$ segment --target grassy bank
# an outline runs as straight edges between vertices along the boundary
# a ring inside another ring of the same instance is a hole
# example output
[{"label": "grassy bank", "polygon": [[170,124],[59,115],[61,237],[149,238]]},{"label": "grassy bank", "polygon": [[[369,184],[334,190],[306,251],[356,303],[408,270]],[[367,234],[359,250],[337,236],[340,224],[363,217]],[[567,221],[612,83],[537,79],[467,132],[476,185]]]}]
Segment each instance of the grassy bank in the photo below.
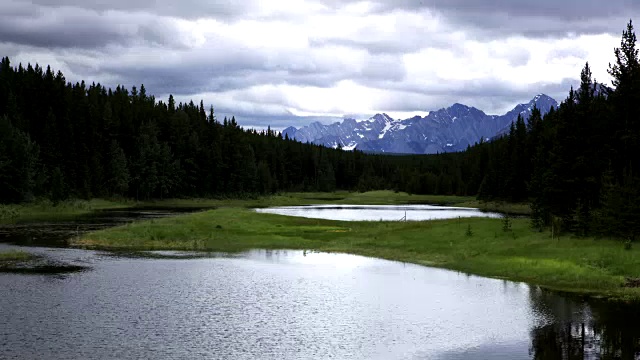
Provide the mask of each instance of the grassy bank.
[{"label": "grassy bank", "polygon": [[354,192],[344,192],[340,191],[329,193],[286,193],[255,198],[239,199],[172,199],[149,201],[137,203],[136,207],[197,208],[240,207],[250,208],[276,206],[286,206],[320,204],[326,204],[377,205],[418,204],[446,205],[451,206],[472,207],[487,211],[507,212],[512,214],[523,215],[530,214],[529,204],[516,204],[501,202],[481,202],[470,196],[420,195],[410,194],[385,190],[386,191]]},{"label": "grassy bank", "polygon": [[48,200],[44,200],[25,204],[5,205],[0,205],[0,224],[10,224],[43,221],[62,221],[93,212],[107,209],[130,208],[191,208],[196,209],[226,207],[254,208],[259,207],[322,204],[384,205],[403,204],[432,204],[456,206],[473,207],[488,211],[508,212],[514,214],[529,214],[530,210],[526,204],[518,204],[479,202],[472,197],[458,196],[426,195],[410,195],[406,193],[389,191],[374,191],[362,193],[337,191],[330,193],[285,193],[276,195],[251,198],[205,199],[198,198],[190,199],[174,199],[139,201],[128,199],[108,200],[102,199],[80,200],[68,200],[60,203],[55,206]]},{"label": "grassy bank", "polygon": [[639,249],[624,250],[622,243],[610,240],[580,239],[569,237],[552,240],[548,234],[531,231],[528,219],[513,219],[512,231],[504,232],[502,220],[482,218],[423,222],[344,222],[299,218],[257,213],[242,207],[223,207],[213,210],[170,218],[141,222],[87,234],[73,241],[78,246],[118,250],[188,250],[234,252],[257,248],[270,249],[303,249],[349,253],[459,270],[480,275],[528,282],[555,289],[630,299],[640,299],[640,289],[623,287],[626,277],[640,277],[640,264],[637,260]]},{"label": "grassy bank", "polygon": [[457,206],[478,208],[484,211],[506,213],[513,215],[520,216],[527,216],[531,215],[531,209],[529,203],[516,203],[498,202],[492,201],[488,202],[480,201],[474,199],[472,200],[466,201],[458,203]]},{"label": "grassy bank", "polygon": [[30,253],[18,250],[10,250],[0,252],[0,273],[36,274],[61,274],[80,271],[87,269],[88,268],[84,266],[68,264],[52,260],[44,256],[35,255]]},{"label": "grassy bank", "polygon": [[68,200],[60,203],[54,206],[52,202],[45,200],[23,204],[0,205],[0,224],[9,224],[30,222],[37,221],[61,221],[100,210],[115,208],[124,208],[134,206],[136,202],[125,200],[115,201],[100,199],[93,199],[91,200]]},{"label": "grassy bank", "polygon": [[33,259],[35,256],[27,252],[14,250],[9,250],[11,251],[6,251],[0,252],[0,267],[7,264],[11,263],[28,261]]},{"label": "grassy bank", "polygon": [[484,211],[492,211],[517,215],[529,215],[531,210],[528,204],[517,204],[502,202],[485,202],[476,200],[473,196],[420,195],[410,194],[401,192],[385,191],[373,191],[361,193],[357,192],[338,192],[328,193],[285,193],[277,195],[260,197],[253,199],[172,199],[150,201],[138,203],[136,207],[179,208],[205,208],[234,207],[255,208],[275,206],[287,206],[321,204],[352,205],[388,205],[411,204],[424,204],[454,206],[479,208]]},{"label": "grassy bank", "polygon": [[10,250],[6,251],[0,251],[0,273],[13,272],[23,272],[26,270],[34,269],[39,261],[40,259],[39,257],[30,253],[18,250]]},{"label": "grassy bank", "polygon": [[235,207],[247,207],[254,208],[259,207],[322,204],[384,205],[403,204],[430,204],[453,205],[475,202],[475,198],[471,197],[457,196],[425,195],[410,195],[406,193],[389,191],[373,191],[361,193],[355,192],[338,191],[329,193],[314,192],[298,193],[284,193],[275,195],[240,199],[236,198],[222,199],[172,199],[148,201],[137,203],[136,207],[159,207],[176,208],[183,207],[190,208]]},{"label": "grassy bank", "polygon": [[45,256],[31,254],[25,251],[17,250],[9,250],[7,251],[0,251],[0,273],[29,274],[62,274],[85,270],[89,267],[79,265],[69,264],[51,259]]}]

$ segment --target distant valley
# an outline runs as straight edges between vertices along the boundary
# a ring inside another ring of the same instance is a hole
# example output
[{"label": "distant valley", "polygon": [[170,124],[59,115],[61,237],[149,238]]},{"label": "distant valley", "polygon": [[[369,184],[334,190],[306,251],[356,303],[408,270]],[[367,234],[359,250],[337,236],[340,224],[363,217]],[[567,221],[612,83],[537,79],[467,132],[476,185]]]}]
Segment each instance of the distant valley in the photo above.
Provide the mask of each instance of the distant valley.
[{"label": "distant valley", "polygon": [[544,94],[539,94],[527,103],[518,105],[504,115],[489,115],[476,108],[457,103],[447,108],[432,111],[425,117],[416,116],[408,119],[394,119],[386,114],[377,114],[366,120],[347,119],[328,125],[315,122],[301,128],[289,127],[283,130],[283,135],[299,141],[319,144],[334,148],[340,147],[345,150],[361,150],[367,152],[386,153],[428,154],[460,151],[482,139],[486,140],[507,132],[511,123],[516,121],[518,115],[522,115],[526,121],[535,105],[544,114],[558,105],[556,100]]}]

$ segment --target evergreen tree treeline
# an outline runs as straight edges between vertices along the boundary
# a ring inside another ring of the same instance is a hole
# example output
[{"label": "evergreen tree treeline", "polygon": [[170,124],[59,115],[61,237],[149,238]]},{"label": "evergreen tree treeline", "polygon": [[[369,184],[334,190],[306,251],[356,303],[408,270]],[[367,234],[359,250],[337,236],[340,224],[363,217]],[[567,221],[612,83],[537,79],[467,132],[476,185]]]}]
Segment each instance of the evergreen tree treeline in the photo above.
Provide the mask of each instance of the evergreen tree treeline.
[{"label": "evergreen tree treeline", "polygon": [[640,233],[640,65],[632,20],[623,32],[620,47],[615,49],[615,63],[609,66],[613,89],[597,83],[587,62],[581,73],[581,83],[578,89],[572,89],[565,101],[542,118],[535,108],[526,126],[521,118],[512,126],[509,135],[496,141],[484,151],[489,151],[489,168],[478,193],[481,199],[499,199],[515,201],[531,200],[533,226],[540,229],[550,225],[561,231],[570,231],[579,235],[606,234],[633,241]]},{"label": "evergreen tree treeline", "polygon": [[475,194],[483,174],[469,172],[465,154],[445,154],[441,156],[396,156],[370,155],[357,151],[346,151],[293,141],[269,129],[262,131],[241,128],[233,117],[219,122],[212,107],[206,110],[202,101],[197,105],[192,102],[177,104],[171,95],[166,103],[147,94],[143,85],[130,91],[119,85],[114,91],[97,84],[69,83],[60,72],[54,73],[50,67],[12,65],[6,56],[0,63],[0,202],[6,203],[27,201],[37,197],[49,198],[55,202],[71,197],[85,198],[109,196],[123,196],[140,199],[176,197],[219,196],[236,196],[272,193],[280,191],[313,191],[393,189],[421,193],[454,194]]}]

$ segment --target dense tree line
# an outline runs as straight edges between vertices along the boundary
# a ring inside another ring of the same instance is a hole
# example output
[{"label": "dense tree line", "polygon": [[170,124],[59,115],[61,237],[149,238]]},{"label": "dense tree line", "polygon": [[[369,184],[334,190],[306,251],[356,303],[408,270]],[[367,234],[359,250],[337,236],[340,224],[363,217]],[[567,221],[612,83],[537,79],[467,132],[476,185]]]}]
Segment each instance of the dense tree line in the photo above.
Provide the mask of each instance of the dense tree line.
[{"label": "dense tree line", "polygon": [[531,200],[534,226],[540,228],[551,225],[559,230],[575,232],[580,235],[595,234],[608,234],[633,241],[640,233],[640,123],[640,64],[633,25],[630,21],[623,33],[620,47],[615,49],[615,61],[608,69],[614,88],[609,88],[597,83],[587,62],[581,73],[581,83],[578,89],[572,89],[565,101],[542,118],[536,109],[527,123],[519,119],[507,136],[489,145],[480,145],[470,151],[488,152],[489,167],[477,194],[481,199],[501,199],[515,201]]},{"label": "dense tree line", "polygon": [[[262,131],[241,128],[234,118],[218,121],[212,107],[206,110],[203,103],[176,103],[171,95],[166,103],[147,94],[143,85],[130,91],[119,85],[114,91],[98,84],[72,83],[66,81],[62,73],[32,65],[12,67],[9,59],[5,57],[0,64],[0,202],[22,202],[38,197],[49,198],[56,202],[71,196],[83,198],[110,196],[125,196],[140,199],[171,197],[228,196],[271,193],[279,191],[331,191],[336,189],[359,190],[396,188],[402,190],[410,187],[414,192],[430,192],[453,193],[464,188],[458,181],[443,180],[440,168],[453,169],[458,165],[445,166],[451,160],[436,158],[427,166],[422,159],[369,155],[292,141],[269,129]],[[437,173],[427,176],[427,185],[419,185],[408,175],[405,167],[414,169],[413,174],[425,174],[425,166]]]}]

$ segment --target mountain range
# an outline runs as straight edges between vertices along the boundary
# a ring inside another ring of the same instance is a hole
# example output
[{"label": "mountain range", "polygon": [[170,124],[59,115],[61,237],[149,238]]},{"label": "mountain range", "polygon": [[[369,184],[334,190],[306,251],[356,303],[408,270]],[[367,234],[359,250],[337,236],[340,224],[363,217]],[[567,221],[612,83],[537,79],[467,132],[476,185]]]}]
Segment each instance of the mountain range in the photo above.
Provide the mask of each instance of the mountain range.
[{"label": "mountain range", "polygon": [[539,94],[526,104],[519,104],[504,115],[488,115],[476,108],[457,103],[449,107],[430,112],[424,117],[416,116],[405,120],[394,119],[386,114],[377,114],[366,120],[347,119],[327,125],[315,122],[301,128],[289,127],[283,130],[282,135],[303,142],[308,142],[335,148],[340,147],[345,150],[361,150],[367,152],[390,153],[426,154],[461,151],[483,139],[488,140],[496,136],[507,132],[511,123],[517,120],[519,114],[527,121],[535,105],[544,114],[558,105],[557,101],[544,94]]}]

